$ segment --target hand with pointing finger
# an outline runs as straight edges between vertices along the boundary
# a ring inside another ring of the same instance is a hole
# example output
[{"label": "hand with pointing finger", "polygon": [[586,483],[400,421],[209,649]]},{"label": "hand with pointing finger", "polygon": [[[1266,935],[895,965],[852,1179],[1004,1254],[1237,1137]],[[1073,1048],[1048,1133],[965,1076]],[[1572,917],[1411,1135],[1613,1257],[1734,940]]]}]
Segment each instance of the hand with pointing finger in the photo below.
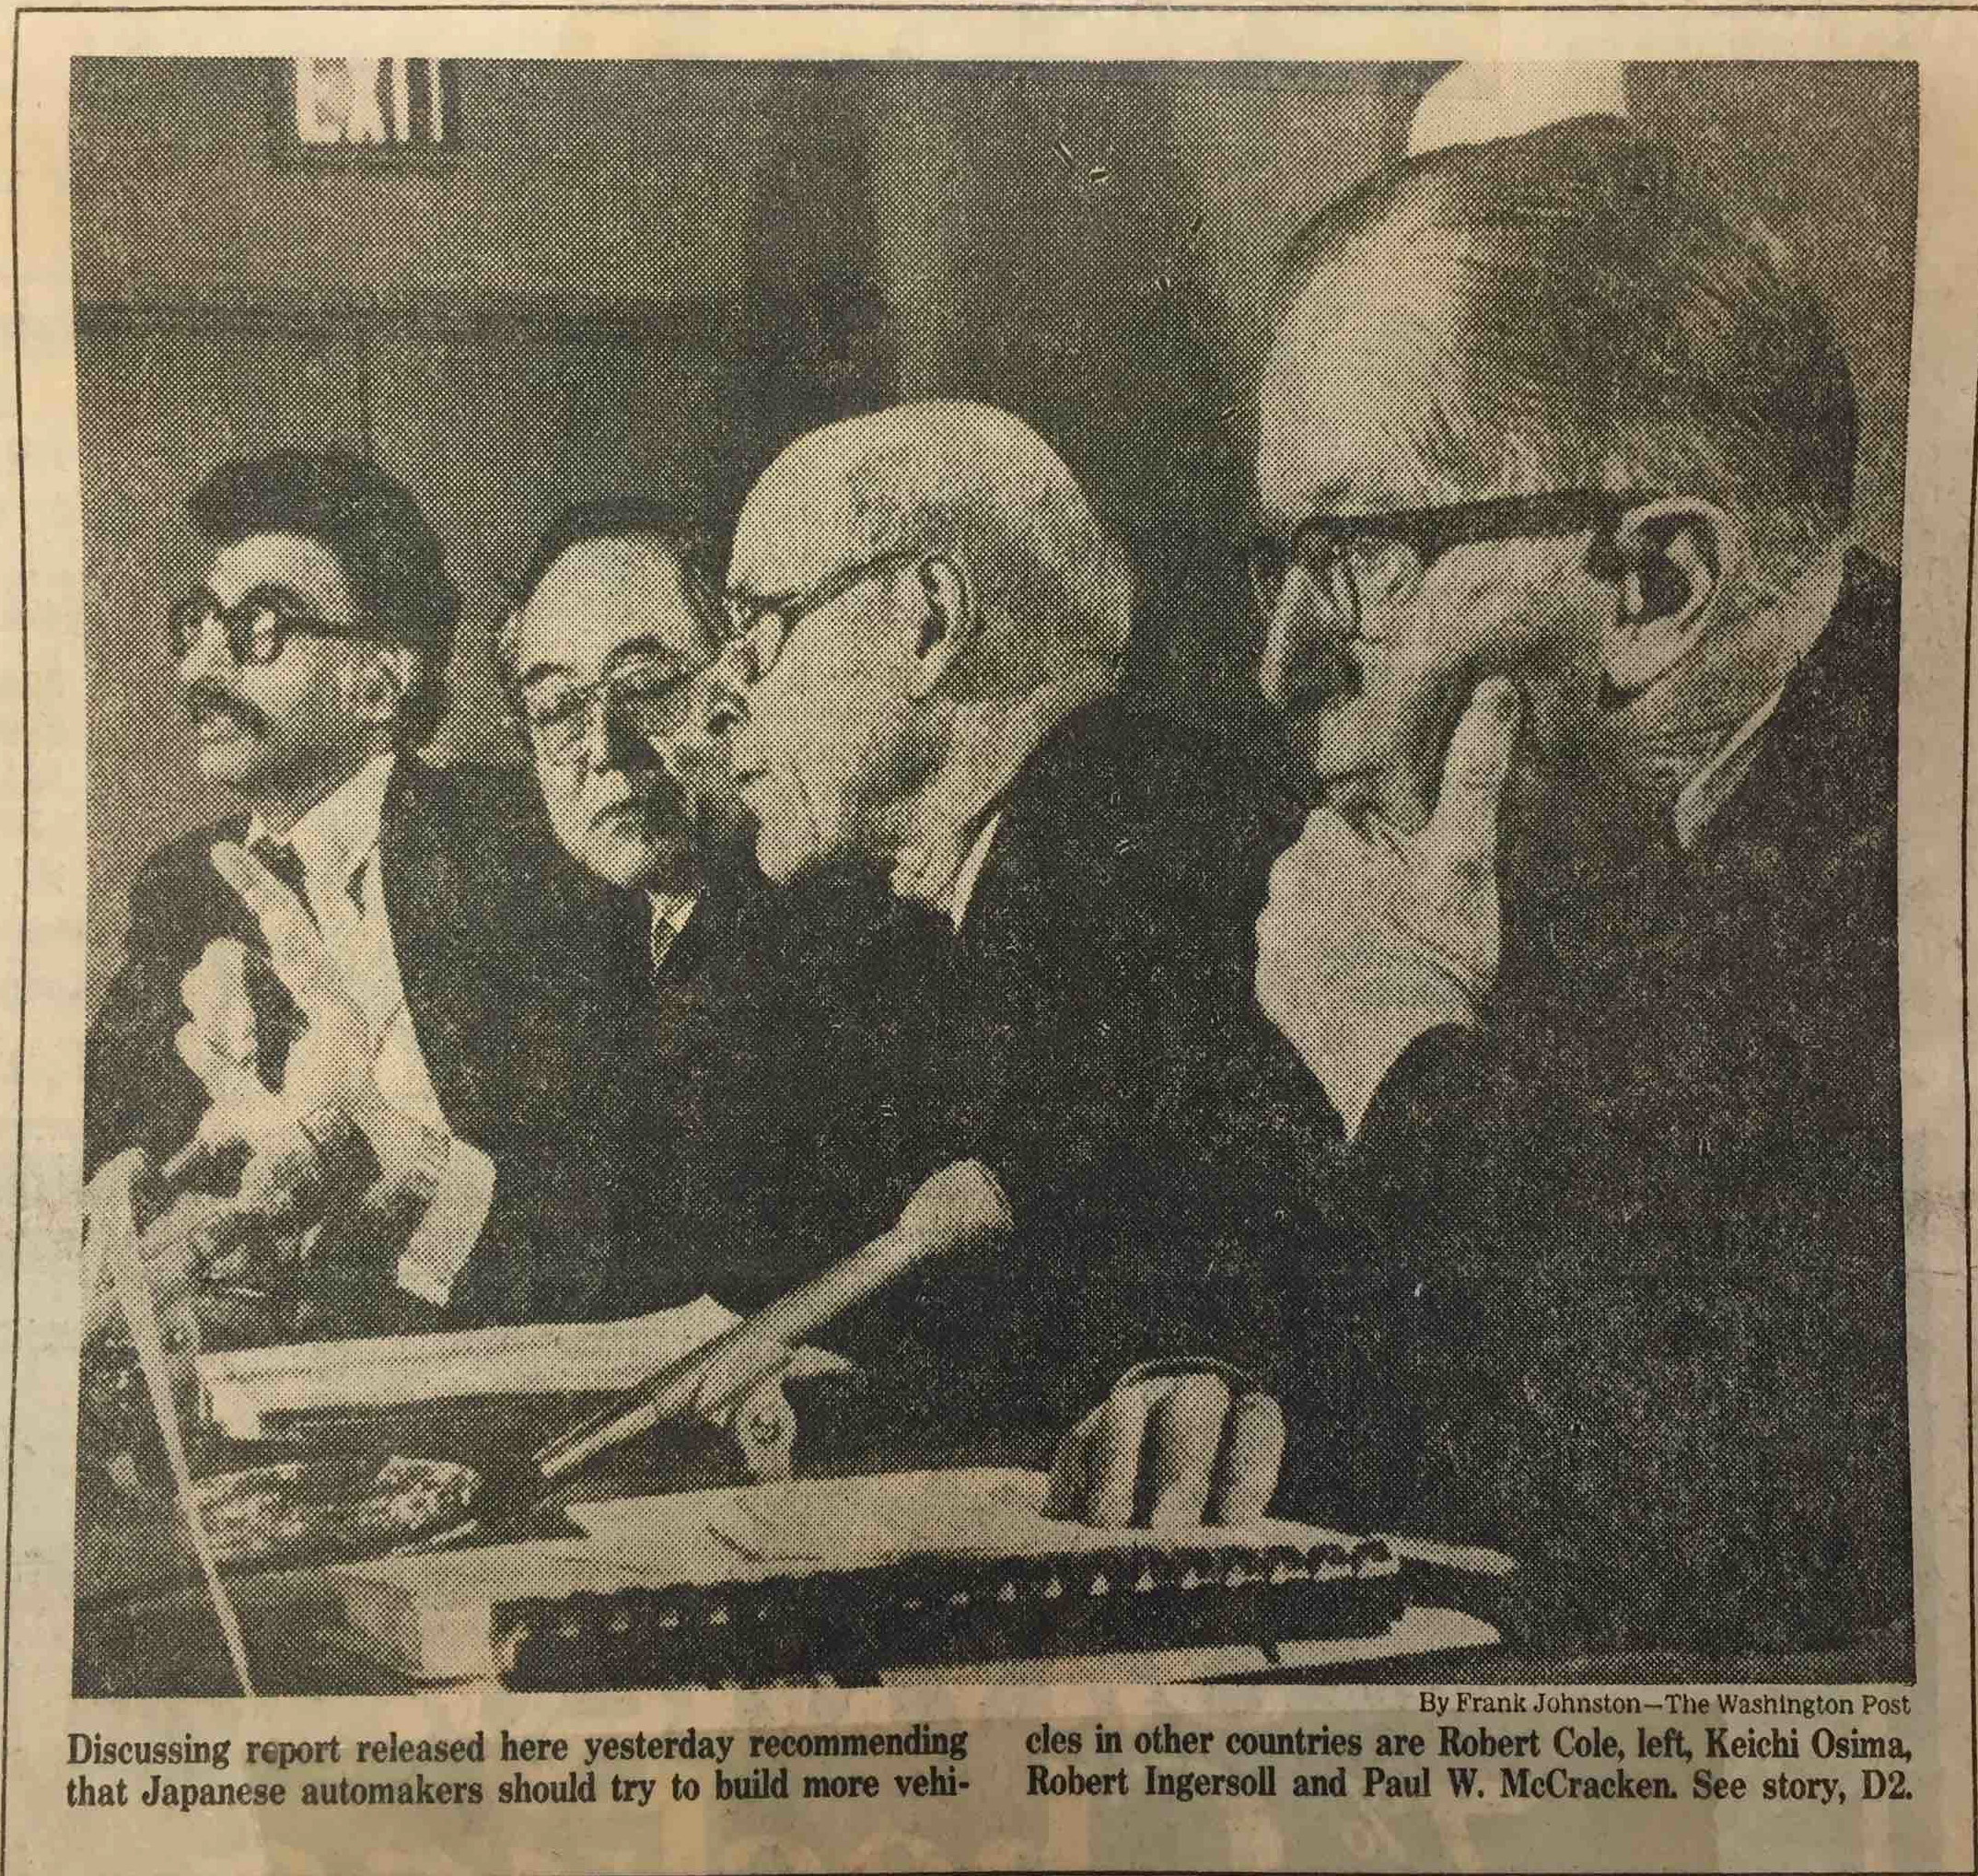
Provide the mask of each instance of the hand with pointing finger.
[{"label": "hand with pointing finger", "polygon": [[[295,1003],[304,1026],[290,1043],[279,1092],[267,1087],[236,1025],[235,958],[211,954],[188,977],[184,995],[192,1018],[177,1034],[177,1051],[204,1085],[212,1104],[200,1127],[199,1141],[212,1153],[245,1146],[248,1155],[231,1207],[215,1221],[206,1249],[208,1278],[290,1283],[308,1265],[310,1297],[341,1310],[366,1308],[378,1293],[394,1294],[396,1262],[407,1232],[432,1199],[449,1147],[447,1137],[392,1107],[377,1083],[376,1064],[381,1040],[350,990],[298,896],[242,847],[223,843],[215,848],[212,863],[256,917],[267,946],[267,960],[250,959],[252,969],[272,969]],[[299,1234],[325,1220],[335,1224],[328,1250]]]},{"label": "hand with pointing finger", "polygon": [[267,969],[239,938],[231,936],[212,938],[199,960],[180,979],[180,998],[189,1020],[227,1060],[252,1064],[260,1058],[260,1020],[253,991],[254,973]]},{"label": "hand with pointing finger", "polygon": [[243,848],[225,842],[214,849],[214,866],[255,915],[267,942],[270,964],[303,1016],[304,1028],[291,1043],[280,1092],[262,1083],[251,1047],[245,1049],[231,1018],[239,999],[227,994],[224,984],[240,961],[215,956],[214,947],[186,981],[189,1019],[175,1039],[180,1056],[204,1085],[211,1105],[200,1126],[201,1140],[214,1151],[254,1141],[324,1108],[341,1108],[367,1131],[372,1111],[381,1101],[373,1074],[380,1040],[345,985],[318,930],[296,894]]},{"label": "hand with pointing finger", "polygon": [[1419,833],[1404,837],[1377,820],[1364,835],[1329,806],[1313,810],[1297,840],[1272,868],[1268,899],[1257,925],[1256,995],[1260,1005],[1321,1082],[1353,1136],[1389,1070],[1416,1037],[1441,1024],[1472,1024],[1498,971],[1502,938],[1498,874],[1500,810],[1519,728],[1523,705],[1515,684],[1497,677],[1477,686],[1451,740],[1435,811]]}]

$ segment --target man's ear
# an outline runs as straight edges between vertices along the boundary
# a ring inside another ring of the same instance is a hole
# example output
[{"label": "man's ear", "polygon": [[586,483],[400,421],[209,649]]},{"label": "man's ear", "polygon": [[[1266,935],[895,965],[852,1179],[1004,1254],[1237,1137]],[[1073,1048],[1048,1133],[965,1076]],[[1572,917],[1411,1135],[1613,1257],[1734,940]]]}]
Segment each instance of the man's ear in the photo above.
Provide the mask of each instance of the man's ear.
[{"label": "man's ear", "polygon": [[1593,572],[1616,583],[1615,603],[1601,631],[1603,688],[1611,707],[1620,707],[1647,689],[1689,654],[1712,619],[1743,546],[1740,530],[1727,511],[1700,497],[1678,496],[1646,502],[1627,512],[1610,536],[1598,542],[1588,565]]},{"label": "man's ear", "polygon": [[367,655],[358,660],[351,673],[351,698],[365,721],[388,725],[396,721],[405,696],[415,680],[417,653],[405,647],[379,646],[367,648]]},{"label": "man's ear", "polygon": [[937,688],[976,632],[979,623],[977,597],[965,566],[943,554],[923,560],[906,577],[906,600],[917,626],[912,648],[915,665],[910,689],[915,696],[925,696]]}]

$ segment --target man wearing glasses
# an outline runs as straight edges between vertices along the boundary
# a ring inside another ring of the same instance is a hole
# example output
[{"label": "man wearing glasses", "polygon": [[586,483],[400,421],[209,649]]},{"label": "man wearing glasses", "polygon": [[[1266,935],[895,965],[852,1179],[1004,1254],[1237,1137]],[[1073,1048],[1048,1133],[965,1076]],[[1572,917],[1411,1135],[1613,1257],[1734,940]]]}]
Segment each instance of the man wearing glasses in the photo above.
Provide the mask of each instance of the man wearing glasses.
[{"label": "man wearing glasses", "polygon": [[678,516],[659,501],[624,496],[576,505],[552,522],[525,571],[494,646],[496,669],[530,752],[552,825],[570,856],[603,882],[646,895],[632,915],[630,985],[680,976],[699,946],[683,944],[712,867],[732,873],[747,823],[726,747],[729,719],[707,693],[716,682],[717,610],[696,572],[704,550]]},{"label": "man wearing glasses", "polygon": [[[595,1204],[542,1143],[567,1140],[571,1116],[556,1115],[576,1026],[562,1015],[581,989],[580,903],[521,776],[432,767],[415,758],[446,707],[443,671],[460,604],[431,528],[406,490],[369,461],[342,450],[288,451],[218,468],[189,499],[190,517],[213,549],[204,577],[166,620],[201,772],[240,796],[246,815],[175,842],[149,858],[134,887],[128,956],[90,1031],[85,1079],[87,1167],[137,1145],[162,1161],[196,1137],[216,1166],[287,1122],[336,1112],[358,1119],[385,1172],[407,1183],[403,1241],[384,1244],[371,1306],[384,1326],[527,1318],[581,1310],[607,1249]],[[554,1241],[557,1266],[540,1264],[535,1246]]]},{"label": "man wearing glasses", "polygon": [[[845,1090],[857,1085],[855,1025],[835,1020],[859,964],[874,895],[835,890],[769,896],[754,866],[728,740],[740,704],[719,660],[722,613],[699,530],[669,502],[620,495],[576,504],[553,521],[525,570],[494,643],[494,660],[559,841],[599,887],[592,943],[601,1005],[590,1020],[593,1136],[618,1142],[598,1163],[615,1195],[620,1254],[594,1303],[599,1315],[637,1313],[691,1300],[706,1289],[738,1310],[762,1306],[856,1241],[861,1224],[807,1148]],[[863,1109],[856,1124],[869,1134],[880,1118]]]},{"label": "man wearing glasses", "polygon": [[1848,363],[1786,254],[1620,121],[1603,116],[1416,157],[1329,208],[1294,246],[1259,405],[1261,683],[1309,766],[1314,808],[1258,920],[1257,996],[1346,1124],[1359,1193],[1385,1238],[1384,1295],[1327,1358],[1297,1457],[1301,1503],[1503,1546],[1521,1559],[1515,1625],[1531,1638],[1763,1649],[1822,1643],[1907,1618],[1909,1597],[1894,851],[1898,591],[1891,572],[1848,545],[1856,422]]},{"label": "man wearing glasses", "polygon": [[1159,1358],[1159,1378],[1115,1391],[1064,1449],[1057,1503],[1103,1523],[1187,1521],[1268,1498],[1283,1429],[1268,1397],[1194,1360],[1239,1346],[1252,1372],[1272,1367],[1288,1274],[1258,1250],[1258,1230],[1288,1196],[1277,1171],[1296,1142],[1319,1164],[1338,1130],[1306,1096],[1302,1071],[1251,1007],[1251,930],[1273,844],[1216,742],[1134,713],[1116,694],[1133,609],[1129,571],[1065,463],[1024,423],[982,404],[937,400],[826,426],[791,445],[753,487],[736,526],[727,597],[746,711],[733,742],[763,872],[779,883],[848,866],[883,881],[934,937],[925,972],[872,1009],[893,1069],[887,1105],[910,1122],[904,1152],[872,1163],[868,1189],[896,1206],[921,1173],[951,1159],[979,1156],[1002,1183],[1018,1220],[1011,1249],[909,1277],[867,1324],[901,1399],[892,1427],[922,1452],[1000,1434],[1010,1457],[1031,1457],[1129,1365]]}]

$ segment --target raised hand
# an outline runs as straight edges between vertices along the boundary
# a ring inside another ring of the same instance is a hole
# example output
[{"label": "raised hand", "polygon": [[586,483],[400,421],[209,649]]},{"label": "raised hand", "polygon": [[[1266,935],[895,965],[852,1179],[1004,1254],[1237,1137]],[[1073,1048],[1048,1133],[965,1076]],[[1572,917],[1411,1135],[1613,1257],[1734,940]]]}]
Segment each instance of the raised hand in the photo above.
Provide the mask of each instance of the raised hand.
[{"label": "raised hand", "polygon": [[268,948],[268,962],[300,1010],[305,1027],[291,1043],[280,1092],[262,1083],[256,1064],[251,1003],[241,1017],[250,961],[238,940],[218,940],[189,974],[182,990],[190,1019],[176,1036],[177,1052],[205,1087],[211,1104],[199,1132],[203,1142],[214,1151],[256,1139],[322,1108],[339,1107],[360,1118],[378,1100],[373,1070],[381,1042],[344,983],[316,926],[296,894],[243,848],[225,842],[214,849],[214,866],[256,916]]},{"label": "raised hand", "polygon": [[1382,1079],[1414,1037],[1442,1023],[1472,1023],[1498,971],[1502,933],[1498,875],[1500,810],[1522,716],[1520,693],[1501,677],[1477,686],[1451,740],[1435,812],[1418,833],[1405,838],[1377,819],[1364,834],[1328,806],[1312,811],[1298,839],[1273,867],[1268,900],[1258,921],[1257,1001],[1323,1086],[1351,1133],[1356,1133]]}]

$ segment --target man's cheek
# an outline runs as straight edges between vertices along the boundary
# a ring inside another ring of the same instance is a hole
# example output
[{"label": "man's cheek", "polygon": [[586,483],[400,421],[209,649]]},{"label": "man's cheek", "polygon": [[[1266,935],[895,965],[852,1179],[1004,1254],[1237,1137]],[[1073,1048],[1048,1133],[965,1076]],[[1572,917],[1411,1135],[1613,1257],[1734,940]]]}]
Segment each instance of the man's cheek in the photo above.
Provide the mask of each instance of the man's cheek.
[{"label": "man's cheek", "polygon": [[589,835],[588,818],[583,814],[579,791],[566,786],[559,786],[554,776],[541,775],[546,808],[553,826],[564,845],[580,858]]},{"label": "man's cheek", "polygon": [[815,844],[815,819],[797,758],[774,757],[750,792],[750,803],[762,830],[786,845],[795,846]]}]

